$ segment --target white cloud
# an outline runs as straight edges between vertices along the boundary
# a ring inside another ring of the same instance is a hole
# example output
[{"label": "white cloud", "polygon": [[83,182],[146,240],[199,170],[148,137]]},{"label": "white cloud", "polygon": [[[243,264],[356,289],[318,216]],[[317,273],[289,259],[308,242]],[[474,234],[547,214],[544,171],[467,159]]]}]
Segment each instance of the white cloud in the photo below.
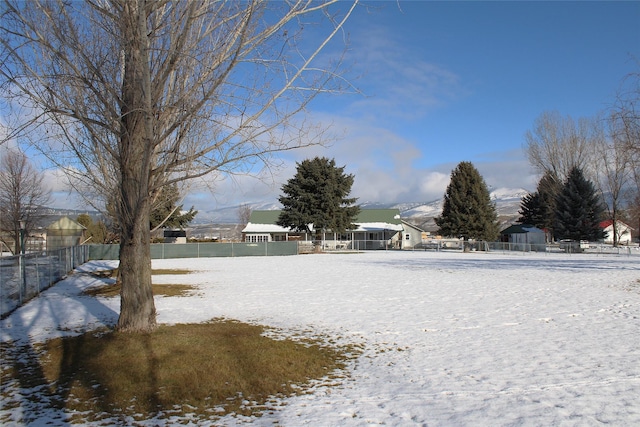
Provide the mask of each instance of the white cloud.
[{"label": "white cloud", "polygon": [[[314,118],[320,122],[329,123],[336,129],[344,129],[343,138],[328,147],[315,146],[284,153],[281,157],[283,163],[280,168],[274,169],[258,177],[238,176],[218,180],[211,192],[196,191],[188,200],[187,205],[195,204],[197,209],[207,210],[246,203],[269,202],[275,203],[281,192],[280,187],[295,174],[296,162],[316,156],[334,158],[339,166],[346,166],[346,172],[356,175],[351,195],[359,198],[359,202],[379,202],[386,203],[431,201],[442,197],[449,182],[451,172],[458,163],[440,163],[426,167],[418,166],[425,157],[422,149],[415,143],[383,127],[376,126],[367,121],[335,116],[315,114]],[[474,159],[460,159],[472,161],[491,189],[503,187],[533,189],[537,181],[520,149],[507,152],[493,153]]]},{"label": "white cloud", "polygon": [[410,49],[400,36],[390,32],[388,28],[371,27],[358,30],[352,44],[352,57],[359,70],[366,70],[361,79],[353,81],[357,85],[362,83],[362,89],[366,96],[352,103],[349,110],[350,114],[364,116],[374,114],[378,120],[393,120],[399,118],[403,120],[414,120],[468,93],[456,73],[438,64],[432,63],[418,56],[416,51]]},{"label": "white cloud", "polygon": [[422,200],[431,200],[440,198],[445,192],[450,180],[450,174],[435,171],[431,171],[424,174],[422,179],[419,183],[419,193],[425,196]]}]

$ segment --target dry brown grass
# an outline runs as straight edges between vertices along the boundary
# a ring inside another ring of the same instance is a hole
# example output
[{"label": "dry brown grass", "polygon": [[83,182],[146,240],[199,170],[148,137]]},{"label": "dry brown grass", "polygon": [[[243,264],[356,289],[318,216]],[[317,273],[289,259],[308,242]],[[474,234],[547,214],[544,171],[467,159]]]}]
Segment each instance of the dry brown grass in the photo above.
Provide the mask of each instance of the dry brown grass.
[{"label": "dry brown grass", "polygon": [[[152,284],[153,294],[157,296],[165,296],[169,297],[173,296],[182,297],[193,295],[197,291],[197,287],[189,285],[179,284]],[[83,291],[83,294],[95,297],[101,296],[102,297],[114,297],[120,295],[121,286],[119,282],[114,284],[109,284],[102,286],[89,288]]]},{"label": "dry brown grass", "polygon": [[[152,269],[152,275],[181,275],[193,273],[193,271],[186,269]],[[115,278],[118,274],[118,268],[113,269],[99,270],[90,273],[98,277],[105,278],[111,277]]]},{"label": "dry brown grass", "polygon": [[152,269],[152,275],[180,275],[189,274],[193,273],[193,271],[185,269]]},{"label": "dry brown grass", "polygon": [[[197,287],[189,285],[177,284],[152,284],[153,294],[170,297],[172,296],[183,297],[192,295],[197,291]],[[106,284],[102,286],[86,289],[83,293],[90,296],[97,297],[114,297],[120,295],[121,287],[119,283],[113,284]],[[152,275],[181,275],[193,273],[192,271],[184,269],[152,269]],[[117,269],[112,270],[104,270],[97,272],[92,273],[101,278],[117,277]]]},{"label": "dry brown grass", "polygon": [[[125,334],[113,332],[93,333],[51,340],[37,349],[30,348],[32,363],[15,363],[13,369],[3,370],[3,376],[13,375],[24,389],[26,384],[40,385],[48,397],[42,403],[64,408],[79,415],[76,421],[83,422],[124,415],[142,419],[189,413],[199,420],[214,419],[229,412],[259,415],[274,396],[286,396],[304,392],[304,388],[311,380],[335,376],[353,354],[353,348],[330,348],[311,341],[277,340],[263,336],[264,327],[232,321],[217,320],[202,324],[162,326],[150,334]],[[15,349],[17,355],[24,355],[25,349]]]}]

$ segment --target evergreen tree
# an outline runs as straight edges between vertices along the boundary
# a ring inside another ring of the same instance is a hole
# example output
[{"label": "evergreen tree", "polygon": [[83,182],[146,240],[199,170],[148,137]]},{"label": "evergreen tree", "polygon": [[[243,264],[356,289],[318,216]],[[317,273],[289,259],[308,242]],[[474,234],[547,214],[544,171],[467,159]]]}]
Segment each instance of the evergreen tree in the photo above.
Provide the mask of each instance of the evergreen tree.
[{"label": "evergreen tree", "polygon": [[537,225],[539,228],[549,230],[552,237],[555,221],[556,206],[558,195],[561,189],[561,184],[555,173],[548,171],[540,180],[537,187],[537,192],[540,199],[540,215],[541,221],[539,225]]},{"label": "evergreen tree", "polygon": [[555,213],[556,201],[560,188],[557,178],[552,172],[547,172],[540,180],[537,186],[537,191],[524,196],[521,203],[521,207],[519,211],[520,217],[517,222],[532,225],[541,229],[545,229],[552,235],[555,218]]},{"label": "evergreen tree", "polygon": [[556,209],[555,234],[557,239],[584,240],[594,241],[604,238],[604,233],[599,225],[604,216],[605,209],[592,182],[586,179],[581,169],[574,167],[570,172],[557,198]]},{"label": "evergreen tree", "polygon": [[361,208],[354,204],[357,199],[348,197],[355,177],[344,172],[345,167],[336,167],[335,159],[319,158],[309,159],[297,164],[297,171],[294,177],[281,187],[284,194],[278,199],[284,208],[276,224],[302,232],[310,232],[310,223],[316,231],[329,230],[339,233],[354,227],[352,223]]},{"label": "evergreen tree", "polygon": [[520,216],[517,221],[518,223],[532,225],[541,229],[540,225],[543,221],[542,214],[541,198],[538,192],[534,192],[526,195],[522,198],[519,212]]},{"label": "evergreen tree", "polygon": [[150,216],[150,226],[152,230],[160,226],[168,228],[183,228],[191,222],[198,212],[192,206],[188,212],[182,212],[183,205],[177,206],[180,196],[178,189],[177,184],[174,184],[163,187],[158,198],[153,206]]},{"label": "evergreen tree", "polygon": [[441,215],[434,219],[439,228],[439,234],[446,236],[460,237],[490,241],[494,241],[499,234],[496,209],[490,198],[490,194],[484,180],[471,162],[461,162],[452,172],[450,182],[445,193],[443,210]]}]

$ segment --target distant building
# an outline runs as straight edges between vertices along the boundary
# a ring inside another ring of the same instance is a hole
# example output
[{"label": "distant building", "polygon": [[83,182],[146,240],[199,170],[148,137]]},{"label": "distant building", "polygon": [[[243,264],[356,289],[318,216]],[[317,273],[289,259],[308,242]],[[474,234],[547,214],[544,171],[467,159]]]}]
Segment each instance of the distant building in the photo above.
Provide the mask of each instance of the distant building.
[{"label": "distant building", "polygon": [[417,226],[406,221],[400,220],[403,226],[401,248],[404,249],[413,249],[417,247],[421,247],[424,242],[429,238],[429,233]]},{"label": "distant building", "polygon": [[514,224],[500,232],[500,238],[501,242],[512,244],[511,249],[518,251],[525,250],[542,251],[546,251],[546,246],[545,231],[534,226],[523,224]]},{"label": "distant building", "polygon": [[[631,233],[633,228],[626,224],[621,221],[616,221],[616,229],[618,236],[618,244],[627,245],[632,244],[632,238]],[[613,244],[613,220],[607,220],[600,223],[600,227],[605,233],[604,243],[609,244]]]},{"label": "distant building", "polygon": [[177,230],[165,229],[163,233],[164,241],[166,243],[174,243],[183,244],[187,242],[186,235],[186,230]]},{"label": "distant building", "polygon": [[[362,209],[354,221],[356,227],[343,233],[339,233],[328,230],[323,231],[321,237],[323,249],[381,249],[394,248],[398,249],[402,247],[402,233],[405,229],[398,209]],[[281,211],[277,210],[269,210],[265,211],[253,210],[247,226],[242,230],[244,242],[263,242],[296,240],[301,241],[313,241],[313,236],[303,232],[296,232],[287,227],[277,226],[277,221]]]},{"label": "distant building", "polygon": [[63,217],[49,225],[46,229],[46,245],[47,251],[55,250],[78,245],[84,242],[84,235],[86,228],[82,225],[68,217]]}]

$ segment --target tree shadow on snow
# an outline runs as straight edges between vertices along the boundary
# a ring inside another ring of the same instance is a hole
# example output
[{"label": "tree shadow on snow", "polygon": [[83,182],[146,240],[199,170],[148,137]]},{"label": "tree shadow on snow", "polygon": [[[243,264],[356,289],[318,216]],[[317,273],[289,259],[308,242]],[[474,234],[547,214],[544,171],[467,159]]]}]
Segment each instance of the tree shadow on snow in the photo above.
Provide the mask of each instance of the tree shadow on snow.
[{"label": "tree shadow on snow", "polygon": [[[72,276],[54,285],[15,311],[1,323],[3,331],[2,353],[0,357],[4,366],[0,391],[4,404],[3,411],[12,413],[9,419],[0,419],[0,422],[14,421],[21,416],[19,422],[27,425],[32,423],[56,425],[71,425],[71,415],[65,412],[65,408],[71,387],[65,378],[73,378],[71,370],[76,364],[82,339],[70,340],[62,340],[60,364],[57,368],[61,380],[53,384],[47,377],[42,359],[43,351],[42,342],[37,342],[37,329],[40,322],[50,323],[55,329],[55,336],[79,335],[87,332],[85,322],[76,328],[66,326],[64,312],[68,310],[74,310],[74,316],[83,316],[87,319],[96,319],[104,326],[113,327],[117,321],[118,313],[95,298],[81,295],[88,280],[97,283],[106,281],[95,278]],[[38,306],[34,316],[34,305]]]}]

